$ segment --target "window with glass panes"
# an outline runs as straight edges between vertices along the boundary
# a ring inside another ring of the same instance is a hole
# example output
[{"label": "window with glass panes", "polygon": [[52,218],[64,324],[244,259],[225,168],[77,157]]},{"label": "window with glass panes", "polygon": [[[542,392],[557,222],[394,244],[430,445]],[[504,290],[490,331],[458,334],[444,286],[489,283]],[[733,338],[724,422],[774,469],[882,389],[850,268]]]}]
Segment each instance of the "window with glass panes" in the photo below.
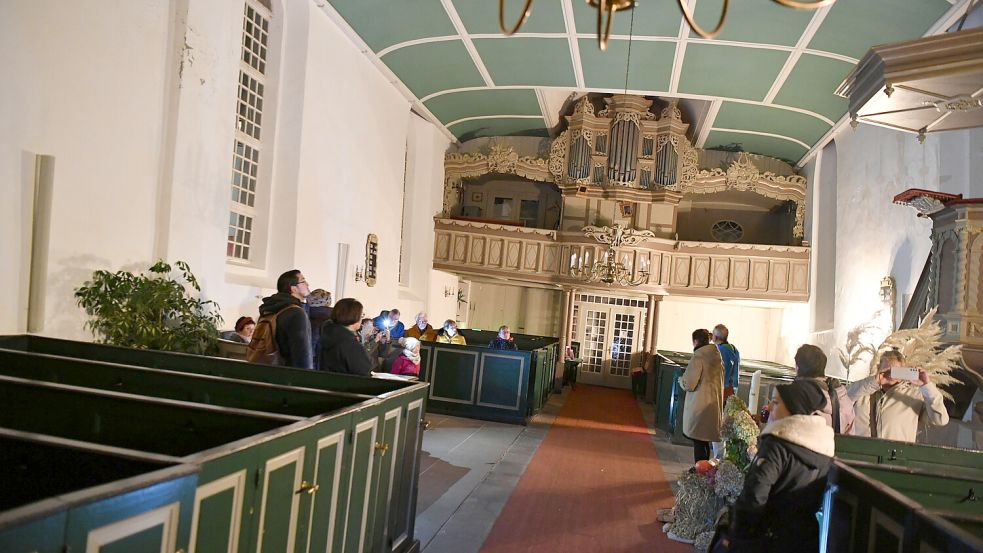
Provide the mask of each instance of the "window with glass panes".
[{"label": "window with glass panes", "polygon": [[249,261],[255,235],[253,229],[256,216],[256,200],[260,158],[262,129],[271,15],[268,1],[247,0],[245,1],[236,111],[236,123],[231,182],[231,204],[227,248],[227,255],[230,259]]}]

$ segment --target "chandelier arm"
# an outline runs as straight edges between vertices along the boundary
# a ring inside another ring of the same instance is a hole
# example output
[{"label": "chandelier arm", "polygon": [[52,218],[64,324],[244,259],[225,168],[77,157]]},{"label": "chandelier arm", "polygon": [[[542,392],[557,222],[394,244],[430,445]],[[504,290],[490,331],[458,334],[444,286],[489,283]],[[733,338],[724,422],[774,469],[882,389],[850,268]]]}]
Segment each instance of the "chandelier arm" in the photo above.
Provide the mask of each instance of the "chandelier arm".
[{"label": "chandelier arm", "polygon": [[[725,24],[729,10],[729,0],[723,0],[722,12],[716,28],[712,31],[708,32],[698,25],[688,4],[688,0],[676,0],[682,12],[684,17],[692,30],[702,37],[708,39],[712,39],[719,35]],[[828,0],[819,0],[823,2]]]},{"label": "chandelier arm", "polygon": [[818,9],[833,5],[837,0],[816,0],[812,2],[801,2],[793,0],[771,0],[774,2],[786,7],[808,10],[811,9]]},{"label": "chandelier arm", "polygon": [[531,7],[533,0],[526,0],[526,1],[522,14],[519,19],[512,28],[508,30],[505,23],[505,0],[499,0],[499,19],[500,29],[505,36],[510,36],[517,32],[531,14]]},{"label": "chandelier arm", "polygon": [[[597,26],[597,33],[599,49],[602,51],[606,51],[611,30],[612,21],[618,8],[614,0],[600,0],[598,5]],[[608,14],[607,23],[602,25],[603,20],[603,16],[606,11]],[[602,32],[603,25],[603,34]]]}]

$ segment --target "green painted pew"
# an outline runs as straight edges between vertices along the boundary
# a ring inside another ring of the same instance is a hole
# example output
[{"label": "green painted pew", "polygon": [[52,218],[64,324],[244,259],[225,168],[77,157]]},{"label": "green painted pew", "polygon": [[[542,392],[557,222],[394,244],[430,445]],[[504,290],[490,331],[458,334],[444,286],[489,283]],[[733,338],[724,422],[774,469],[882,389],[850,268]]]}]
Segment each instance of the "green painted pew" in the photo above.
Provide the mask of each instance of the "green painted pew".
[{"label": "green painted pew", "polygon": [[0,350],[0,374],[4,375],[183,401],[304,417],[310,417],[333,411],[372,399],[372,395],[347,393],[238,380],[95,361],[85,361],[77,359],[7,350]]},{"label": "green painted pew", "polygon": [[98,549],[106,553],[155,553],[188,549],[193,502],[199,466],[176,463],[162,456],[0,428],[0,465],[5,469],[0,479],[0,551],[7,553],[57,553]]},{"label": "green painted pew", "polygon": [[461,331],[470,345],[463,345],[423,342],[421,346],[420,380],[430,383],[427,410],[435,413],[526,425],[527,419],[542,410],[552,392],[556,361],[559,354],[557,338],[512,334],[519,351],[493,350],[487,348],[487,343],[497,336],[497,332],[467,329]]},{"label": "green painted pew", "polygon": [[849,461],[859,461],[877,464],[881,463],[913,468],[923,468],[936,470],[950,468],[957,469],[974,469],[983,471],[983,451],[911,443],[855,436],[837,435],[835,447],[836,457]]},{"label": "green painted pew", "polygon": [[[86,384],[110,390],[122,378],[122,387],[143,394],[190,400],[290,414],[316,427],[309,432],[297,424],[275,436],[252,438],[275,445],[251,454],[204,452],[197,457],[213,455],[203,466],[194,512],[204,517],[193,526],[192,542],[201,545],[198,550],[243,551],[270,550],[326,550],[330,541],[334,551],[414,551],[420,546],[413,536],[422,416],[426,394],[425,385],[250,364],[238,361],[123,348],[29,336],[0,337],[0,359],[17,359],[15,353],[33,352],[51,366],[43,371],[50,378],[83,378],[84,365],[94,359],[105,363],[93,363],[95,377]],[[209,528],[204,519],[229,521],[227,537],[212,531],[197,533],[197,528]],[[243,472],[238,454],[256,464],[257,457],[276,466],[256,466]],[[314,415],[327,405],[342,405],[350,399],[358,403],[325,415]],[[289,476],[265,480],[260,477],[272,470]],[[260,495],[251,488],[280,490]],[[26,360],[20,359],[14,370],[25,370]],[[230,512],[246,513],[239,520]],[[145,378],[161,385],[144,383]]]},{"label": "green painted pew", "polygon": [[909,551],[961,553],[977,553],[983,550],[983,503],[976,498],[977,491],[983,488],[983,471],[972,469],[954,469],[932,470],[853,461],[849,462],[838,459],[829,473],[822,518],[824,542],[821,550],[833,553],[847,552],[856,553],[905,552]]}]

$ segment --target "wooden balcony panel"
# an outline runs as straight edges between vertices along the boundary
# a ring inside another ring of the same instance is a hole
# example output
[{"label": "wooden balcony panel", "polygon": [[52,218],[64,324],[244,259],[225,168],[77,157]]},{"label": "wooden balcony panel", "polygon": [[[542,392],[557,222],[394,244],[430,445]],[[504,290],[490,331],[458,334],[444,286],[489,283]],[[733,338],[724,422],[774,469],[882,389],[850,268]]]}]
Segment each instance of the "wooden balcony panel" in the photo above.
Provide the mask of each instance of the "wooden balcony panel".
[{"label": "wooden balcony panel", "polygon": [[[679,242],[656,238],[633,248],[622,248],[617,251],[618,257],[637,269],[645,259],[651,270],[646,283],[631,289],[637,293],[735,299],[756,299],[776,301],[808,301],[810,270],[810,249],[806,247],[702,242]],[[589,253],[592,262],[604,254],[602,246],[579,234],[481,222],[466,222],[437,219],[435,227],[434,268],[454,273],[543,285],[606,288],[602,285],[588,285],[578,278],[568,275],[571,253],[581,260]]]}]

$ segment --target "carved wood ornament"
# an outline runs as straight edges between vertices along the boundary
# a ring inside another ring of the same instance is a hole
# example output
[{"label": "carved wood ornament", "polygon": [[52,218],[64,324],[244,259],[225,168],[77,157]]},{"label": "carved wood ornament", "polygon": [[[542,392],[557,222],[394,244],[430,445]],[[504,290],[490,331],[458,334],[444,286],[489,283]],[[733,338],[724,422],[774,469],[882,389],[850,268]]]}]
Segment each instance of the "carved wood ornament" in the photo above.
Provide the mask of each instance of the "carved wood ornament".
[{"label": "carved wood ornament", "polygon": [[[702,150],[694,148],[686,136],[687,127],[674,100],[657,117],[649,109],[652,101],[639,96],[615,95],[604,100],[609,106],[597,113],[586,96],[576,103],[573,114],[565,117],[568,127],[551,143],[549,158],[520,157],[511,146],[495,144],[488,153],[450,153],[445,156],[444,216],[449,216],[462,201],[463,179],[480,177],[489,174],[512,174],[535,181],[555,183],[563,193],[592,190],[625,191],[625,199],[636,201],[634,196],[667,191],[682,194],[707,194],[731,190],[749,191],[780,201],[793,201],[796,205],[793,236],[803,238],[804,226],[806,178],[799,175],[779,175],[770,171],[761,171],[754,163],[755,156],[742,151],[726,168],[700,169]],[[630,180],[619,180],[612,175],[625,175],[622,167],[615,167],[614,156],[634,164],[627,174],[635,176]],[[626,124],[632,127],[627,134],[613,132],[616,124]],[[570,163],[573,142],[578,146],[573,168]]]}]

